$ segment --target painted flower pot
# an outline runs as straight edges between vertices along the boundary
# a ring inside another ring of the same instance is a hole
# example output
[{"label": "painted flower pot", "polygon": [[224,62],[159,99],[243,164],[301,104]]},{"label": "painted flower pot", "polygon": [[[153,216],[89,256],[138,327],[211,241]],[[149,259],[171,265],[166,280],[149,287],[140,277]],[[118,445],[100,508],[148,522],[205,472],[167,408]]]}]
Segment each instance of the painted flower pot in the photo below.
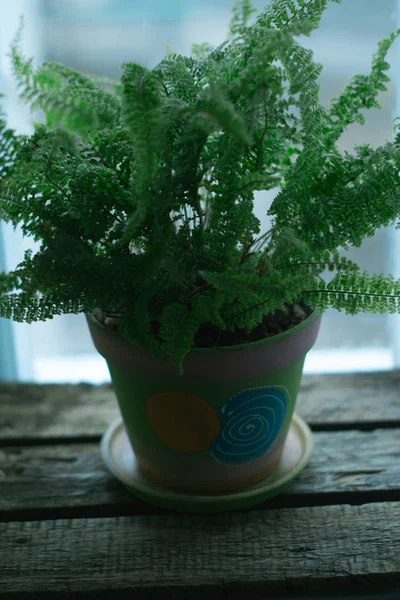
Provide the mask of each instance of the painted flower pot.
[{"label": "painted flower pot", "polygon": [[92,316],[86,316],[95,348],[106,359],[128,437],[140,470],[150,478],[173,490],[182,492],[221,493],[242,490],[264,479],[277,465],[283,449],[295,407],[306,355],[316,341],[322,316],[321,311],[314,311],[306,320],[284,333],[253,343],[215,349],[193,349],[186,357],[183,365],[184,373],[181,377],[172,365],[150,356],[139,348],[125,341],[116,333],[103,326]]}]

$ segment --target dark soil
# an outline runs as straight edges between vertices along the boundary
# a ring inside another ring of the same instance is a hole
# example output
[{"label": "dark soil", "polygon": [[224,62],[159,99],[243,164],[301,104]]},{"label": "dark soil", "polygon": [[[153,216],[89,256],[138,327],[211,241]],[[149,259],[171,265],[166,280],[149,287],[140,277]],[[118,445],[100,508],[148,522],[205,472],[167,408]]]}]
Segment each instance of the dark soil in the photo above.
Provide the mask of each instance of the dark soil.
[{"label": "dark soil", "polygon": [[[277,310],[273,313],[265,316],[262,322],[249,334],[244,330],[238,329],[233,332],[223,331],[211,324],[206,324],[202,326],[196,334],[194,347],[199,348],[231,346],[249,343],[265,339],[284,332],[296,326],[309,317],[313,311],[302,299],[300,301],[291,305],[285,304],[285,310]],[[118,331],[118,319],[112,318],[106,318],[106,314],[96,310],[95,315],[100,322],[114,331]],[[155,330],[152,334],[156,334]]]},{"label": "dark soil", "polygon": [[207,324],[200,329],[195,338],[195,347],[200,348],[204,347],[227,346],[231,346],[249,343],[265,339],[284,332],[296,326],[309,317],[313,310],[309,307],[302,300],[297,303],[290,305],[285,304],[286,311],[282,310],[277,310],[272,314],[266,315],[261,323],[249,334],[244,330],[238,329],[233,332],[227,331],[223,331],[211,324]]}]

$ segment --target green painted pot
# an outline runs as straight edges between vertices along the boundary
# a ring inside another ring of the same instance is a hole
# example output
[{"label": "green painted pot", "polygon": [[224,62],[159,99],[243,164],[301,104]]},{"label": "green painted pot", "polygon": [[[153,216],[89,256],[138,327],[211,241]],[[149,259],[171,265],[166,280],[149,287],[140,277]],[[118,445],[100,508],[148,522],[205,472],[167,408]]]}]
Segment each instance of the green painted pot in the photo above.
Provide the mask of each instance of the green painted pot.
[{"label": "green painted pot", "polygon": [[294,411],[306,354],[316,342],[322,316],[321,311],[314,311],[306,320],[284,333],[253,343],[215,349],[194,349],[187,355],[183,364],[184,373],[181,377],[172,365],[151,356],[103,326],[91,315],[86,316],[95,348],[106,359],[126,430],[140,470],[150,478],[173,490],[184,492],[219,493],[243,490],[265,478],[276,466],[281,455]]}]

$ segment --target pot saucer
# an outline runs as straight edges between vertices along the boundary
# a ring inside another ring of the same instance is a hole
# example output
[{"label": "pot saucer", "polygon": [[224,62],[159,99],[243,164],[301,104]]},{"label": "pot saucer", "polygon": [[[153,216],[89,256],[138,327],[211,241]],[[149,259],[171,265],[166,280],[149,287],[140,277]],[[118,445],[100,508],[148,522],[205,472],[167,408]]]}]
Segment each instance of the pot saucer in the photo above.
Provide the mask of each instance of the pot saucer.
[{"label": "pot saucer", "polygon": [[198,513],[221,512],[238,509],[255,505],[281,493],[304,468],[308,463],[313,453],[313,443],[312,434],[307,424],[299,415],[294,414],[282,454],[275,470],[263,480],[241,491],[228,493],[214,494],[185,493],[172,490],[152,480],[139,470],[121,418],[108,427],[101,441],[101,452],[105,463],[110,472],[126,486],[134,495],[154,505],[178,511]]}]

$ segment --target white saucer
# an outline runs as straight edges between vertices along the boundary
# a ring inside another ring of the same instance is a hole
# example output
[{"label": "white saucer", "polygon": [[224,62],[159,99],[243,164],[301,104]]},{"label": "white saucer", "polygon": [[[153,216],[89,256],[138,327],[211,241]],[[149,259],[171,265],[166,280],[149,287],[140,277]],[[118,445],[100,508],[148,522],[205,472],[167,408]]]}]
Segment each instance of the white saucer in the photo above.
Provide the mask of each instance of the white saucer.
[{"label": "white saucer", "polygon": [[262,481],[249,487],[245,491],[217,494],[186,493],[174,491],[150,479],[139,470],[129,441],[122,420],[118,420],[109,427],[103,436],[101,443],[101,452],[106,465],[110,472],[126,486],[136,496],[152,504],[174,510],[188,512],[202,513],[227,511],[255,505],[282,492],[303,469],[308,463],[313,453],[313,441],[312,434],[308,426],[300,416],[294,414],[282,454],[276,469]]}]

